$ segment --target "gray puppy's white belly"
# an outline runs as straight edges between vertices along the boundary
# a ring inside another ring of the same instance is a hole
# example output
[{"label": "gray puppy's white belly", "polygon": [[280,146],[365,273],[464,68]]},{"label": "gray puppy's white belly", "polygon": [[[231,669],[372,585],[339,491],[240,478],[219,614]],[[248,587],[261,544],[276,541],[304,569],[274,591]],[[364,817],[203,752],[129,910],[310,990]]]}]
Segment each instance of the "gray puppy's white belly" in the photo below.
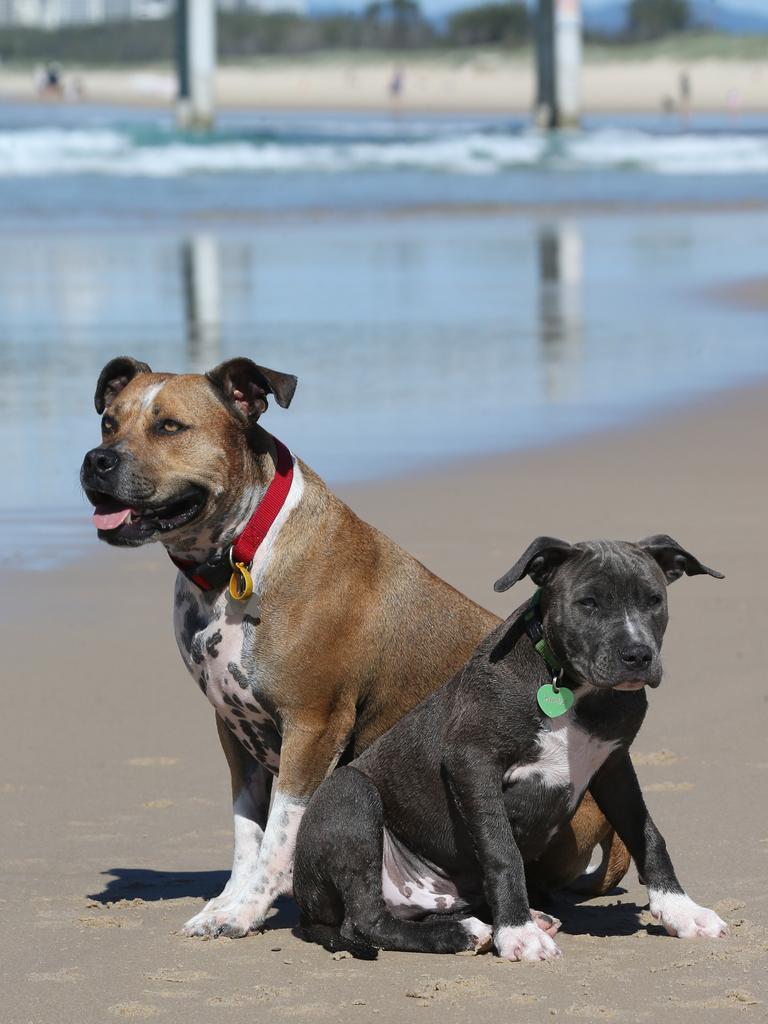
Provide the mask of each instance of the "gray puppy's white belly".
[{"label": "gray puppy's white belly", "polygon": [[406,919],[418,917],[428,913],[443,913],[463,908],[468,905],[460,896],[456,884],[440,869],[412,852],[385,828],[383,836],[382,881],[382,894],[387,907],[395,916]]}]

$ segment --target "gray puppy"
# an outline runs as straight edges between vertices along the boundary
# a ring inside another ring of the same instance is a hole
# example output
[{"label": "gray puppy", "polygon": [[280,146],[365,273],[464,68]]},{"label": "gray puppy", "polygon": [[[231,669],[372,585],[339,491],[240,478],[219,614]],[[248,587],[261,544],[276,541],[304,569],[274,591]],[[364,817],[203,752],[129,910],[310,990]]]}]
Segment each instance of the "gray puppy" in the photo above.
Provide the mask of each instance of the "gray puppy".
[{"label": "gray puppy", "polygon": [[637,543],[597,541],[571,544],[548,537],[538,538],[494,587],[502,592],[527,575],[540,587],[538,593],[486,638],[463,670],[394,726],[356,760],[334,772],[314,794],[299,829],[293,885],[305,936],[331,949],[347,949],[359,956],[373,957],[377,948],[449,953],[493,944],[499,956],[512,960],[547,959],[561,955],[553,937],[559,922],[529,908],[525,874],[574,812],[587,788],[630,852],[648,887],[651,911],[670,934],[686,937],[724,937],[728,929],[716,913],[691,901],[679,884],[663,839],[647,811],[628,752],[647,710],[646,688],[657,688],[662,678],[660,651],[668,619],[666,585],[684,574],[722,577],[664,534]]}]

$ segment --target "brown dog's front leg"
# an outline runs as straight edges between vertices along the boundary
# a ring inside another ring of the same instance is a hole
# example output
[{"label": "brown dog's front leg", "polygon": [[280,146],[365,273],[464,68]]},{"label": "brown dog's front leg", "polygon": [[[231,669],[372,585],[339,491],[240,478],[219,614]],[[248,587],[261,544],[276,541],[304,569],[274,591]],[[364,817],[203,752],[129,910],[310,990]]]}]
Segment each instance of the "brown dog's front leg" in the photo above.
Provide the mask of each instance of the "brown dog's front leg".
[{"label": "brown dog's front leg", "polygon": [[260,850],[267,822],[272,780],[272,774],[250,754],[216,714],[217,732],[230,769],[234,820],[234,847],[232,873],[222,893],[207,903],[204,909],[190,919],[183,928],[184,934],[191,936],[208,936],[216,926],[216,914],[247,890],[257,869]]},{"label": "brown dog's front leg", "polygon": [[319,783],[335,767],[348,739],[354,718],[334,716],[330,718],[316,717],[310,721],[293,722],[286,718],[280,757],[280,769],[266,826],[256,862],[250,874],[245,887],[241,888],[211,914],[204,934],[210,937],[221,935],[239,937],[261,928],[277,896],[291,892],[294,850],[299,825],[310,796]]}]

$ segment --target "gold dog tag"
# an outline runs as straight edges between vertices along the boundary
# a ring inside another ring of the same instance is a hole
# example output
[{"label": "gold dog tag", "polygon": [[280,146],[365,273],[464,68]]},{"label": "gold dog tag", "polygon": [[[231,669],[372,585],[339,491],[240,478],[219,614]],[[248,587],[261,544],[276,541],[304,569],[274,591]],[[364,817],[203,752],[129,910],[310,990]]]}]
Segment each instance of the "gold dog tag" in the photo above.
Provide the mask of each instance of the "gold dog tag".
[{"label": "gold dog tag", "polygon": [[252,577],[246,565],[241,562],[236,562],[229,583],[229,591],[230,595],[233,599],[241,602],[249,599],[253,592],[253,582]]}]

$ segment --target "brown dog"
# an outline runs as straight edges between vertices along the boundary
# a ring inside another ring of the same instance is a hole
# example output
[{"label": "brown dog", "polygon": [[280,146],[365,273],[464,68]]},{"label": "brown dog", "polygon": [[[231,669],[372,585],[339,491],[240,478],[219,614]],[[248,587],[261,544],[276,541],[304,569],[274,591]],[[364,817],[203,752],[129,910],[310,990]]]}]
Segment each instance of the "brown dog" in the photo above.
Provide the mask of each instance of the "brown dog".
[{"label": "brown dog", "polygon": [[[290,891],[295,833],[310,795],[342,758],[356,755],[455,672],[499,621],[432,573],[375,529],[361,521],[307,467],[257,424],[271,393],[283,408],[291,402],[297,379],[259,366],[244,358],[228,361],[205,375],[156,374],[145,364],[125,357],[110,361],[100,376],[94,402],[102,417],[102,443],[85,456],[81,476],[101,538],[111,544],[134,546],[160,539],[180,569],[176,586],[176,636],[184,662],[215,709],[217,729],[231,771],[235,842],[233,871],[225,890],[185,925],[187,935],[243,935],[261,926],[276,896]],[[541,876],[565,885],[582,874],[597,845],[604,851],[600,866],[589,878],[590,892],[606,891],[624,875],[630,859],[589,797],[547,853]]]}]

